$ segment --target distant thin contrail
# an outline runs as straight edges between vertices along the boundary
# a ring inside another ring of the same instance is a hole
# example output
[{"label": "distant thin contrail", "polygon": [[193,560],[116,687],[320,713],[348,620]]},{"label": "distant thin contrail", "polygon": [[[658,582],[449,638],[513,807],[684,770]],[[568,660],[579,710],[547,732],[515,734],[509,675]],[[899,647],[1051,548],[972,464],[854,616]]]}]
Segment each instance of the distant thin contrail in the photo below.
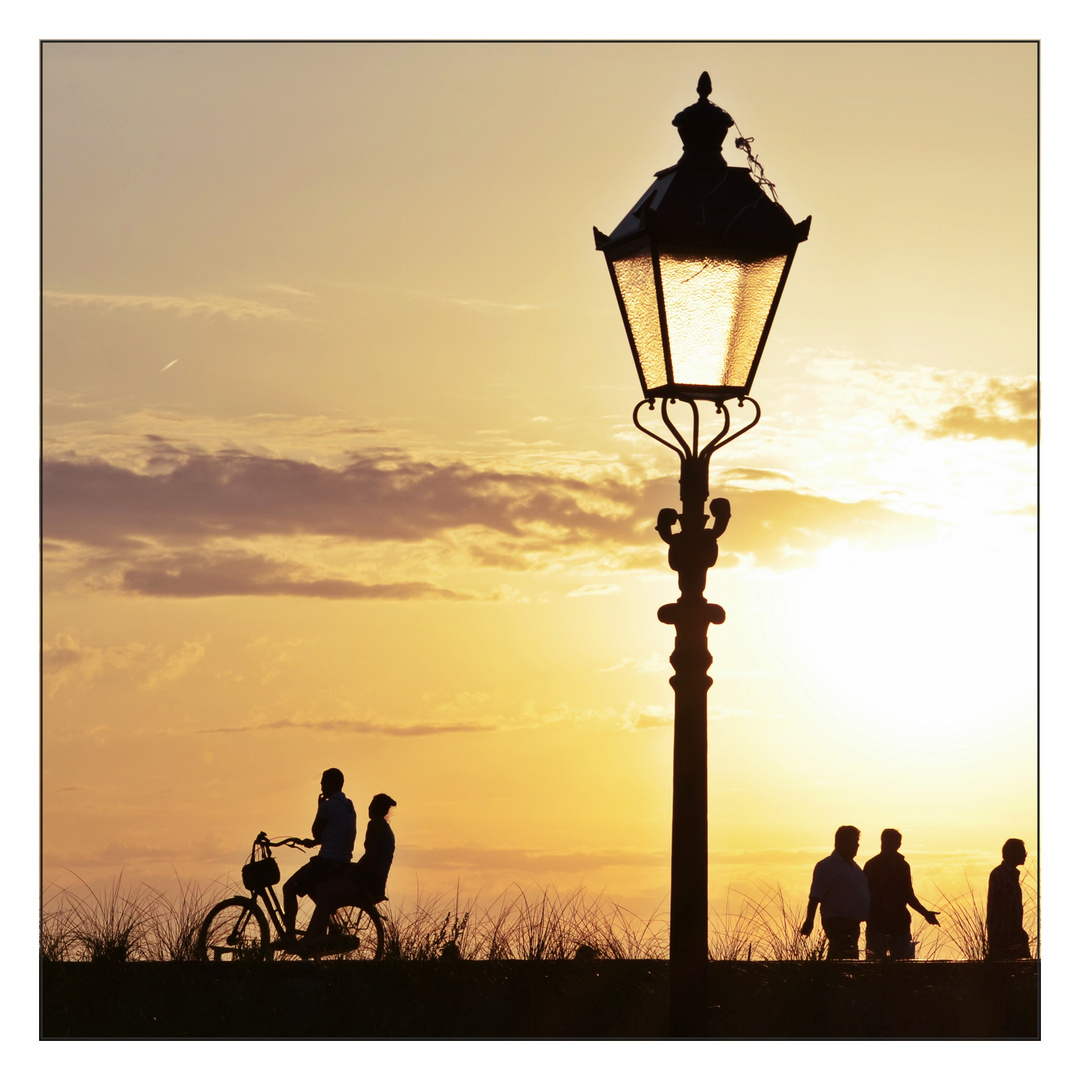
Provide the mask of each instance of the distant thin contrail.
[{"label": "distant thin contrail", "polygon": [[178,358],[171,361],[162,368],[161,371],[162,372],[166,371],[178,362]]}]

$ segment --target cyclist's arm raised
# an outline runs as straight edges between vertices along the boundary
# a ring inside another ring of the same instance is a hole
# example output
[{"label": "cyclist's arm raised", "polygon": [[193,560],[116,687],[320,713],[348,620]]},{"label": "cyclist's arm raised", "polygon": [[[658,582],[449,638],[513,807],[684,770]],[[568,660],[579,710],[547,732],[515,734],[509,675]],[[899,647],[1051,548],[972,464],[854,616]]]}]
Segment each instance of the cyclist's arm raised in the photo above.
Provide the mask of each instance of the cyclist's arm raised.
[{"label": "cyclist's arm raised", "polygon": [[319,799],[319,809],[313,822],[311,828],[312,837],[314,838],[310,843],[305,840],[305,847],[313,847],[317,844],[321,844],[322,835],[326,822],[325,817],[321,816],[322,804],[326,799],[325,794],[320,794]]}]

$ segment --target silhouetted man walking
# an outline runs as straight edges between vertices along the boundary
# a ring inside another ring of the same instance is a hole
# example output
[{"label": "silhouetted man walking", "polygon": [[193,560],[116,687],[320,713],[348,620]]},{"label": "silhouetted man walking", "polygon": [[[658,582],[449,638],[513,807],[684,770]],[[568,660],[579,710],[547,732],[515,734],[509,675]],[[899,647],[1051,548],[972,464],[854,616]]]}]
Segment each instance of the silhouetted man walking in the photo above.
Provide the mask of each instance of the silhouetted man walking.
[{"label": "silhouetted man walking", "polygon": [[881,835],[881,852],[867,861],[863,869],[870,890],[870,905],[866,928],[866,959],[911,959],[915,955],[910,932],[911,917],[907,907],[917,910],[931,925],[938,925],[937,912],[927,910],[914,895],[910,867],[899,851],[902,840],[900,831],[886,828]]},{"label": "silhouetted man walking", "polygon": [[1002,863],[991,871],[989,878],[986,919],[988,948],[987,960],[1030,959],[1029,937],[1023,928],[1023,898],[1019,880],[1020,874],[1019,867],[1026,861],[1027,853],[1023,840],[1011,838],[1004,843],[1002,850]]},{"label": "silhouetted man walking", "polygon": [[356,814],[353,804],[343,793],[343,773],[334,767],[323,772],[316,816],[311,828],[313,839],[303,841],[310,848],[320,843],[320,851],[290,877],[283,885],[283,910],[286,938],[295,939],[295,925],[298,908],[298,897],[307,895],[312,888],[320,883],[343,875],[349,866],[356,837]]},{"label": "silhouetted man walking", "polygon": [[868,917],[870,900],[866,876],[853,860],[859,848],[860,831],[854,826],[846,825],[836,829],[833,854],[815,864],[806,918],[800,932],[808,937],[813,929],[815,915],[820,904],[822,926],[828,940],[827,960],[858,959],[858,941],[861,922]]}]

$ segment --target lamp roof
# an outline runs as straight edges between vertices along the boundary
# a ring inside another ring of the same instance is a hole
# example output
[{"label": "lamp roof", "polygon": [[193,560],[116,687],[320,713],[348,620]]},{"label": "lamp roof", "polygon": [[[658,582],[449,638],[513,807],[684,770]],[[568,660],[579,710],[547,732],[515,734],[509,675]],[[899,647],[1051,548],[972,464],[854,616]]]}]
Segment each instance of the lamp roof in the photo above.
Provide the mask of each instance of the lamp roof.
[{"label": "lamp roof", "polygon": [[608,250],[647,236],[662,243],[693,249],[720,249],[762,256],[790,251],[809,234],[810,217],[796,225],[786,211],[754,180],[749,169],[729,166],[720,152],[724,137],[734,122],[728,113],[707,99],[712,85],[706,72],[698,82],[699,101],[680,112],[672,121],[682,137],[684,152],[678,163],[655,174],[654,182],[608,237],[596,230],[597,249]]}]

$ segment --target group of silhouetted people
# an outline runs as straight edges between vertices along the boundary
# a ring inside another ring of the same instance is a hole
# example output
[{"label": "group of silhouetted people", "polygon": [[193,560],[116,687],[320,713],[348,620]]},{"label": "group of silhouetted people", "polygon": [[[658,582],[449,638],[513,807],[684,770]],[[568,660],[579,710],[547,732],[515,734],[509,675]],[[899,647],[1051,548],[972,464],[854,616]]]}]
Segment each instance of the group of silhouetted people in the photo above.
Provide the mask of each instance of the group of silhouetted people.
[{"label": "group of silhouetted people", "polygon": [[[899,850],[903,838],[898,830],[888,828],[881,833],[881,853],[869,859],[861,870],[855,861],[861,834],[855,826],[845,825],[836,830],[833,854],[815,864],[806,916],[800,933],[810,936],[819,906],[822,926],[828,943],[826,959],[849,960],[858,959],[861,924],[866,923],[866,959],[912,959],[914,955],[909,908],[919,912],[929,924],[938,925],[937,912],[926,909],[915,896],[910,867]],[[1023,927],[1023,904],[1019,868],[1028,856],[1023,841],[1014,838],[1006,841],[1002,850],[1002,863],[990,873],[986,915],[987,959],[1025,959],[1030,957],[1029,938]]]},{"label": "group of silhouetted people", "polygon": [[343,793],[344,777],[340,769],[330,768],[322,774],[317,812],[311,828],[312,838],[303,842],[308,847],[320,846],[320,851],[282,885],[285,938],[290,943],[295,943],[299,896],[309,896],[316,906],[305,935],[305,942],[326,935],[332,913],[344,906],[368,907],[386,899],[385,888],[395,849],[394,834],[387,820],[390,809],[398,804],[384,792],[373,796],[368,808],[369,819],[364,840],[364,853],[356,863],[351,862],[357,829],[357,817],[353,803]]}]

